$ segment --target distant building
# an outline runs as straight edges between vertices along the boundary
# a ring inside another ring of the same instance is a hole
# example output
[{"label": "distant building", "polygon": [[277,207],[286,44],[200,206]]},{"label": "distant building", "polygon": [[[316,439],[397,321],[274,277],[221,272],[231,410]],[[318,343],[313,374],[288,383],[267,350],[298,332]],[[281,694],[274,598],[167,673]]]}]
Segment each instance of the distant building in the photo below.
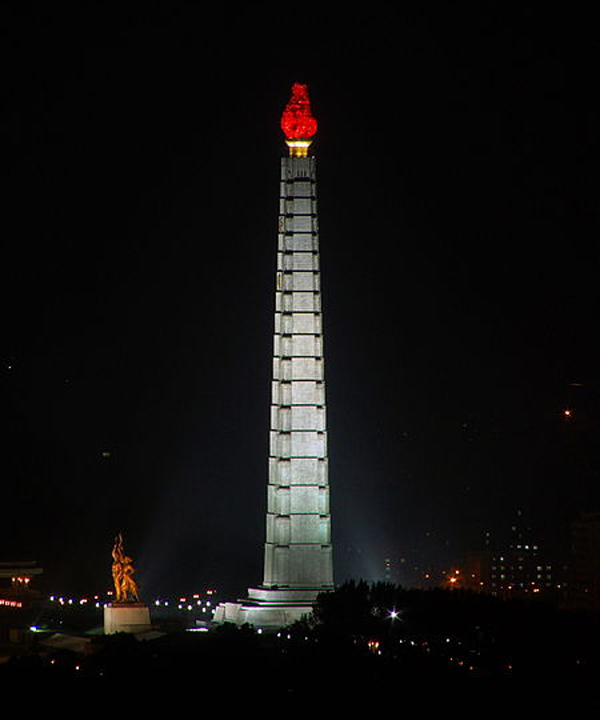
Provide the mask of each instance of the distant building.
[{"label": "distant building", "polygon": [[556,590],[560,588],[561,584],[557,578],[557,563],[549,558],[542,552],[537,544],[524,543],[513,546],[506,549],[497,551],[491,554],[488,590],[493,594],[508,597],[539,594],[546,596],[554,595]]},{"label": "distant building", "polygon": [[405,546],[384,556],[383,561],[383,578],[387,581],[409,588],[428,589],[438,587],[444,584],[448,575],[447,542],[433,531],[427,531],[418,546]]},{"label": "distant building", "polygon": [[31,585],[33,579],[44,571],[35,562],[27,561],[25,562],[0,562],[0,643],[15,643],[20,642],[30,623],[32,609],[34,604],[39,598],[39,594]]},{"label": "distant building", "polygon": [[569,597],[569,604],[584,609],[596,611],[600,610],[600,513],[586,513],[572,523],[571,558],[571,577]]},{"label": "distant building", "polygon": [[[469,554],[461,576],[461,586],[470,589],[505,598],[526,597],[562,600],[568,588],[568,569],[566,564],[544,550],[532,536],[531,531],[520,523],[511,526],[510,541],[494,545],[487,534],[485,548]],[[521,521],[521,513],[517,518]]]},{"label": "distant building", "polygon": [[22,561],[18,562],[0,562],[0,597],[29,597],[31,591],[30,584],[33,578],[42,574],[43,570],[33,561]]}]

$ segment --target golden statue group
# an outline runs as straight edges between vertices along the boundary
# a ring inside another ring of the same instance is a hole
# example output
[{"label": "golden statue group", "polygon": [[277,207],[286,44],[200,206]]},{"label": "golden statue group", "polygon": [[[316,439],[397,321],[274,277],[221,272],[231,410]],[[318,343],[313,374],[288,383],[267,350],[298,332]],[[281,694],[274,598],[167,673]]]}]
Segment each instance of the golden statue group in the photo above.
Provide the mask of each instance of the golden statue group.
[{"label": "golden statue group", "polygon": [[132,563],[132,559],[125,554],[122,536],[120,532],[115,539],[112,551],[112,572],[115,591],[115,603],[136,603],[140,602],[138,587],[134,577],[135,571]]}]

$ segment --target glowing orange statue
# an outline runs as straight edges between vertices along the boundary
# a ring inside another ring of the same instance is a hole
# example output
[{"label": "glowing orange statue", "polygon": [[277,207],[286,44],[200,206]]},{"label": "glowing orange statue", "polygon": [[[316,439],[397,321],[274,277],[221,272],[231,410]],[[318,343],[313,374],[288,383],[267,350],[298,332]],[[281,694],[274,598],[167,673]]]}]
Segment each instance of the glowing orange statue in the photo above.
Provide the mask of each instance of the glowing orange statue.
[{"label": "glowing orange statue", "polygon": [[115,604],[123,603],[140,602],[139,592],[134,576],[135,572],[131,558],[126,555],[125,556],[122,535],[120,532],[115,539],[112,551],[112,572],[115,591]]}]

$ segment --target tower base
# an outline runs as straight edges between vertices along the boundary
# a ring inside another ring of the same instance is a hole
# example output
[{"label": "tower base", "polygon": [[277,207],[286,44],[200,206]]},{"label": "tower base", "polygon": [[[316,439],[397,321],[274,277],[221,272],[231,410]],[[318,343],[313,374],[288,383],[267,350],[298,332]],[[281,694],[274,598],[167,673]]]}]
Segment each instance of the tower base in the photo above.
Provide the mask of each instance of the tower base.
[{"label": "tower base", "polygon": [[140,603],[129,603],[124,605],[114,604],[109,604],[104,607],[104,630],[105,634],[112,634],[120,632],[136,633],[141,632],[145,632],[151,629],[150,615],[148,607]]},{"label": "tower base", "polygon": [[302,589],[276,589],[260,587],[248,589],[248,599],[242,601],[220,603],[215,610],[213,621],[218,624],[228,622],[238,625],[249,624],[258,628],[271,629],[278,629],[289,625],[301,619],[311,613],[317,597],[320,593],[329,591],[334,588]]}]

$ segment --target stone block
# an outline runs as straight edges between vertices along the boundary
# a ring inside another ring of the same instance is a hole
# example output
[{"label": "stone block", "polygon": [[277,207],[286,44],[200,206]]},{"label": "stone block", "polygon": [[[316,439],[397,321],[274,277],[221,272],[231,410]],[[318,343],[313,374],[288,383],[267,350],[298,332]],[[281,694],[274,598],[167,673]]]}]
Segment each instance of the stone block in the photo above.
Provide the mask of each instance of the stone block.
[{"label": "stone block", "polygon": [[120,632],[135,633],[146,632],[151,629],[150,615],[148,607],[140,603],[125,603],[123,604],[109,604],[104,607],[104,630],[105,634],[112,634]]}]

